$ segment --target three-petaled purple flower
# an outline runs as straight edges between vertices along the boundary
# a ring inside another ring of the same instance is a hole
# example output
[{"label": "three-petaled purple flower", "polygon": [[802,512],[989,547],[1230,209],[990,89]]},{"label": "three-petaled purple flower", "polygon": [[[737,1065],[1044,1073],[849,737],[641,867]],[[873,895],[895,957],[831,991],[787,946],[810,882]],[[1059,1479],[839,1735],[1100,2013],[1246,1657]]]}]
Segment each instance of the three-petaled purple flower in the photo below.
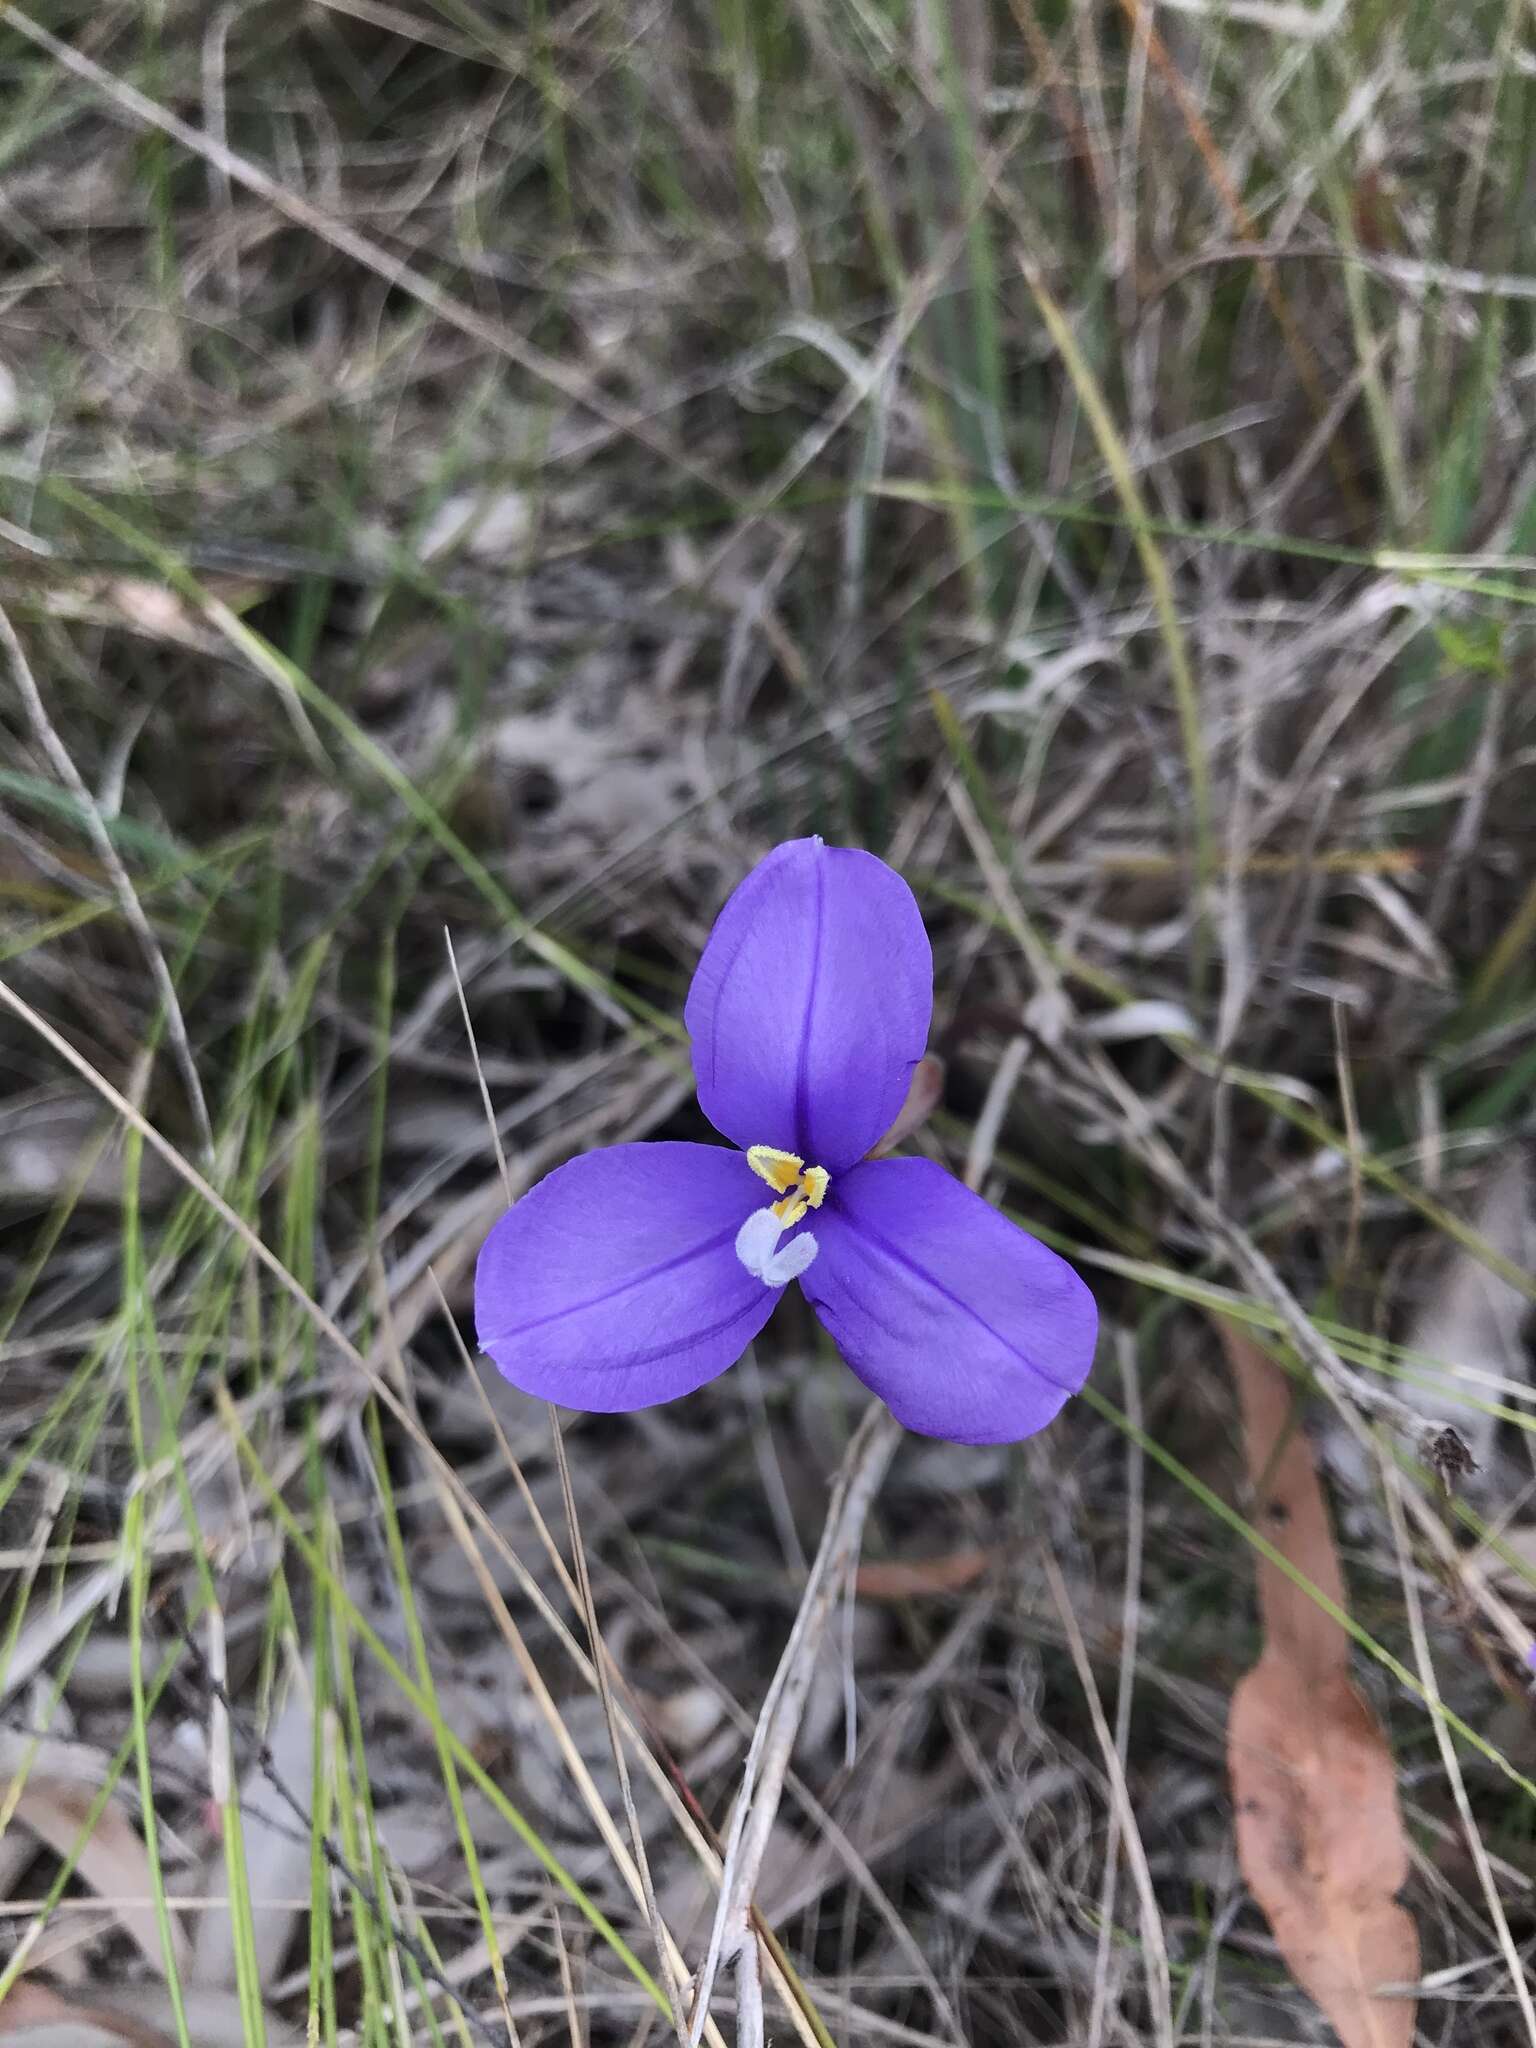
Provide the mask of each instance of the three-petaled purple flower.
[{"label": "three-petaled purple flower", "polygon": [[1043,1428],[1088,1376],[1098,1322],[1092,1295],[1072,1268],[929,1160],[867,1158],[897,1116],[927,1040],[932,1000],[932,956],[917,904],[905,882],[875,856],[809,839],[782,843],[747,876],[722,909],[697,967],[685,1009],[700,1103],[711,1124],[741,1150],[683,1142],[631,1143],[574,1158],[536,1185],[493,1227],[477,1262],[476,1313],[480,1345],[516,1387],[572,1408],[603,1412],[639,1409],[688,1393],[728,1369],[766,1322],[786,1284],[796,1278],[853,1371],[910,1430],[965,1443],[1011,1442]]}]

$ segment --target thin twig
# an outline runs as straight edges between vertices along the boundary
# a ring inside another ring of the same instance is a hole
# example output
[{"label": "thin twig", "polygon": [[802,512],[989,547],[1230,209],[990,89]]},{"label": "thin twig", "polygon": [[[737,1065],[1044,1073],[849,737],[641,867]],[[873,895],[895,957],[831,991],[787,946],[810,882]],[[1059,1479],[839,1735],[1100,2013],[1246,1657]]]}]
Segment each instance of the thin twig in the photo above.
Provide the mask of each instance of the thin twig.
[{"label": "thin twig", "polygon": [[477,1042],[450,930],[444,926],[444,938],[452,975],[489,1133],[491,1138],[508,1206],[512,1206],[513,1196],[505,1152],[493,1109],[489,1088],[479,1054]]},{"label": "thin twig", "polygon": [[[1144,1456],[1136,1434],[1142,1427],[1141,1397],[1134,1341],[1128,1332],[1117,1334],[1116,1348],[1125,1408],[1134,1430],[1125,1437],[1127,1472],[1126,1503],[1126,1554],[1114,1736],[1115,1753],[1123,1771],[1128,1751],[1133,1693],[1139,1644],[1144,1517]],[[1100,1934],[1094,1976],[1094,1991],[1087,2032],[1087,2048],[1098,2048],[1103,2038],[1107,2000],[1110,1949],[1115,1937],[1114,1899],[1117,1885],[1122,1833],[1119,1803],[1110,1801],[1100,1898]]]}]

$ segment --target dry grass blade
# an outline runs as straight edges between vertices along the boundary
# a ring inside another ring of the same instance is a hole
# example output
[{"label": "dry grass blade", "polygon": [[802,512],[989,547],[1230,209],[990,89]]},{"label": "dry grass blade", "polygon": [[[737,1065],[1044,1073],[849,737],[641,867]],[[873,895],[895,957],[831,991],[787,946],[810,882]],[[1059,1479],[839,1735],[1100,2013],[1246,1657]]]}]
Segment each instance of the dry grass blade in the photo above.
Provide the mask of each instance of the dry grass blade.
[{"label": "dry grass blade", "polygon": [[[1228,1756],[1241,1867],[1294,1977],[1325,2011],[1347,2048],[1409,2048],[1415,2031],[1415,2002],[1378,1996],[1381,1986],[1409,1983],[1419,1975],[1419,1946],[1413,1919],[1395,1897],[1408,1872],[1408,1845],[1398,1807],[1393,1763],[1377,1720],[1350,1675],[1348,1640],[1337,1623],[1276,1567],[1261,1558],[1257,1570],[1265,1650],[1234,1692],[1228,1731]],[[1299,1428],[1287,1376],[1239,1330],[1222,1323],[1221,1338],[1239,1393],[1256,1520],[1279,1550],[1336,1604],[1343,1606],[1343,1581],[1310,1446]]]},{"label": "dry grass blade", "polygon": [[1153,2023],[1151,2036],[1159,2048],[1173,2048],[1175,2036],[1167,1939],[1158,1907],[1152,1876],[1131,1802],[1123,1760],[1100,1701],[1089,1657],[1068,1589],[1053,1554],[1047,1548],[1044,1559],[1047,1580],[1076,1667],[1110,1789],[1113,1809],[1135,1879],[1140,1911],[1140,1930]]},{"label": "dry grass blade", "polygon": [[671,1945],[657,1905],[643,1833],[638,1817],[623,1742],[616,1715],[608,1665],[598,1621],[585,1548],[558,1411],[551,1404],[549,1416],[584,1625],[587,1632],[609,1746],[629,1831],[634,1864],[641,1884],[643,1901],[655,1944],[676,2036],[684,2048],[688,2038],[680,1991],[674,1970]]},{"label": "dry grass blade", "polygon": [[110,879],[122,913],[139,941],[165,1013],[166,1025],[205,1158],[212,1156],[212,1128],[174,981],[129,875],[89,789],[50,720],[23,647],[5,611],[0,608],[0,643],[5,650],[13,679],[37,738],[58,776],[74,798],[97,855]]}]

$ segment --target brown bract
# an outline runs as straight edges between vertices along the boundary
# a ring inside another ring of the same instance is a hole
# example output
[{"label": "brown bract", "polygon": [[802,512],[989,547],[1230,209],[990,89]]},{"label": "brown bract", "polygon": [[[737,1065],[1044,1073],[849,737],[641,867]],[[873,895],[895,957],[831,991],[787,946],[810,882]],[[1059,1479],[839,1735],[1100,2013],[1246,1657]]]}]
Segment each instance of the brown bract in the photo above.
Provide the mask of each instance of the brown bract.
[{"label": "brown bract", "polygon": [[[1407,1844],[1397,1803],[1393,1762],[1379,1724],[1350,1676],[1348,1640],[1340,1624],[1275,1564],[1260,1558],[1257,1588],[1266,1644],[1259,1661],[1235,1689],[1229,1723],[1228,1754],[1240,1865],[1293,1977],[1321,2006],[1347,2048],[1409,2048],[1414,2033],[1416,2001],[1379,1995],[1381,1988],[1414,1981],[1420,1968],[1415,1922],[1395,1898],[1408,1870]],[[1295,1415],[1287,1376],[1241,1332],[1222,1324],[1221,1336],[1240,1396],[1255,1522],[1271,1543],[1335,1605],[1345,1605],[1342,1577],[1311,1449]]]},{"label": "brown bract", "polygon": [[891,1127],[867,1155],[872,1159],[886,1157],[922,1127],[937,1106],[943,1095],[945,1068],[943,1060],[935,1053],[926,1053],[914,1068],[903,1105]]}]

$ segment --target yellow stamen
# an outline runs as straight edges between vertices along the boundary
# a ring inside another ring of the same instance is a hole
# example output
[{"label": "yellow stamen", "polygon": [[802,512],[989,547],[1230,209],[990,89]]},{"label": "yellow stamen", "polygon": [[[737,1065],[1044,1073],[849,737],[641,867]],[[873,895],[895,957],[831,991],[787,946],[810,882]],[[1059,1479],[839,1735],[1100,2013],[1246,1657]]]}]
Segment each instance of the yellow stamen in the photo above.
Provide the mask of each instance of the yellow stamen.
[{"label": "yellow stamen", "polygon": [[754,1172],[782,1195],[771,1207],[786,1228],[799,1222],[809,1210],[821,1207],[830,1183],[830,1175],[820,1166],[805,1167],[801,1157],[767,1146],[753,1146],[747,1152],[748,1162]]}]

